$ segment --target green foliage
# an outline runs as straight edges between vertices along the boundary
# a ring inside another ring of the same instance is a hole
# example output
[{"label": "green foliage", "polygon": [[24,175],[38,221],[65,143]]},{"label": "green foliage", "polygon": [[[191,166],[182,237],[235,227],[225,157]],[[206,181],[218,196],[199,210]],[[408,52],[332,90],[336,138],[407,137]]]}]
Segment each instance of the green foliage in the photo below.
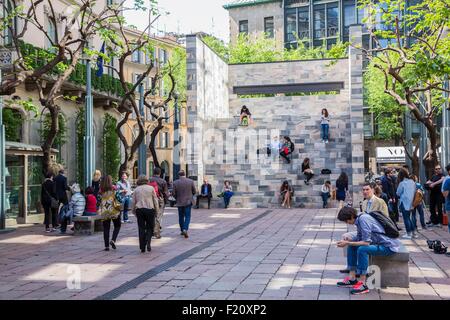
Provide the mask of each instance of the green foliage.
[{"label": "green foliage", "polygon": [[76,114],[76,148],[77,170],[77,181],[84,181],[84,146],[85,124],[85,113],[83,109],[79,108]]},{"label": "green foliage", "polygon": [[[169,60],[170,64],[172,67],[172,74],[174,77],[176,85],[175,90],[179,95],[179,101],[185,101],[186,99],[187,86],[186,71],[186,49],[177,47],[172,51],[171,56]],[[164,80],[165,92],[168,93],[172,85],[169,77],[165,74]]]},{"label": "green foliage", "polygon": [[300,39],[297,39],[297,47],[289,49],[285,48],[279,48],[275,39],[260,35],[255,38],[252,38],[245,34],[240,34],[237,39],[236,43],[228,46],[222,41],[216,38],[209,36],[203,36],[203,41],[214,51],[227,62],[231,64],[284,61],[315,59],[337,59],[345,57],[348,47],[348,43],[339,42],[327,50],[325,43],[321,46],[311,48],[306,46]]},{"label": "green foliage", "polygon": [[23,123],[23,118],[19,111],[8,108],[3,108],[2,111],[3,118],[3,122],[5,126],[5,137],[6,141],[20,142],[21,138],[20,133],[20,129]]},{"label": "green foliage", "polygon": [[111,175],[114,181],[118,180],[118,173],[120,165],[121,156],[120,153],[119,138],[116,131],[117,121],[112,115],[106,114],[104,119],[103,134],[102,138],[103,148],[103,175]]},{"label": "green foliage", "polygon": [[[48,51],[23,42],[21,42],[21,51],[25,58],[25,63],[28,69],[31,70],[37,69],[42,67],[54,58],[54,54]],[[91,72],[92,86],[94,90],[108,93],[115,96],[122,97],[125,93],[122,87],[119,79],[112,77],[107,74],[103,74],[101,77],[97,77],[95,68],[92,68]],[[75,66],[75,70],[69,75],[69,81],[81,86],[86,86],[86,65],[79,63]],[[61,74],[69,66],[61,62],[49,74],[56,75]],[[96,50],[85,50],[87,54],[92,55],[98,54]],[[132,86],[132,84],[127,83],[128,87]],[[101,55],[105,58],[108,55]]]}]

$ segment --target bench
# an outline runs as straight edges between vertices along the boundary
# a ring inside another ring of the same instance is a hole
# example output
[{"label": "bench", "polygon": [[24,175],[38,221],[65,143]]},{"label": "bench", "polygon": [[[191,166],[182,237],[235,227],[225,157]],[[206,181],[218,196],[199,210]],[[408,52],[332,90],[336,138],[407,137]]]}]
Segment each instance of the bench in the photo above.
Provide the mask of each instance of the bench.
[{"label": "bench", "polygon": [[74,226],[74,235],[91,235],[95,233],[93,232],[98,232],[103,231],[103,228],[102,219],[100,215],[95,215],[97,216],[77,216],[73,218]]},{"label": "bench", "polygon": [[379,267],[381,272],[381,288],[394,287],[409,288],[409,268],[408,264],[409,260],[409,252],[406,247],[402,244],[400,248],[399,252],[389,256],[369,256],[369,265],[375,265]]}]

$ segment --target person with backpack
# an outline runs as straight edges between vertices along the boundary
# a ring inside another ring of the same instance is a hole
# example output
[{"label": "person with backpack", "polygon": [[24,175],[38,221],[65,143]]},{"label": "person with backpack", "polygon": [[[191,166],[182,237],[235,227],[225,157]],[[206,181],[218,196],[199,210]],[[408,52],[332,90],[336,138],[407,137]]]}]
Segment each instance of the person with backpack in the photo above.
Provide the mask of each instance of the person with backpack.
[{"label": "person with backpack", "polygon": [[[101,196],[100,213],[102,217],[103,224],[105,251],[109,251],[110,244],[113,249],[116,249],[116,242],[121,226],[120,214],[121,204],[116,197],[116,191],[114,186],[112,182],[112,178],[109,174],[101,180],[100,194]],[[110,232],[111,222],[113,223],[114,227],[113,233],[111,241],[109,241],[110,236]]]},{"label": "person with backpack", "polygon": [[409,173],[403,168],[399,170],[398,178],[399,184],[397,190],[397,195],[399,198],[399,209],[402,213],[403,218],[406,230],[407,233],[402,237],[406,239],[418,238],[418,237],[415,231],[415,227],[416,223],[414,214],[412,216],[413,203],[414,197],[416,193],[416,185],[414,181],[409,178]]},{"label": "person with backpack", "polygon": [[327,143],[328,143],[329,137],[329,120],[330,122],[329,114],[326,108],[323,108],[321,112],[321,134],[322,142]]},{"label": "person with backpack", "polygon": [[158,198],[159,210],[156,211],[154,230],[153,234],[156,239],[161,239],[162,224],[162,220],[165,208],[165,204],[168,200],[169,196],[168,188],[168,184],[165,180],[161,178],[161,168],[155,167],[153,172],[153,176],[149,180],[149,185],[153,187]]},{"label": "person with backpack", "polygon": [[284,158],[287,162],[289,165],[290,161],[290,160],[288,156],[292,153],[294,149],[294,145],[289,136],[284,136],[284,142],[282,147],[281,148],[280,152],[280,156]]},{"label": "person with backpack", "polygon": [[[379,212],[372,212],[369,214],[365,213],[357,214],[357,210],[351,207],[343,207],[338,214],[338,220],[344,222],[349,225],[355,225],[357,229],[356,235],[349,239],[338,241],[337,246],[341,248],[347,248],[347,266],[349,270],[349,276],[345,277],[343,281],[337,283],[337,287],[345,287],[352,288],[350,293],[355,295],[368,293],[369,289],[366,283],[366,276],[369,263],[369,256],[390,256],[399,251],[401,244],[397,238],[399,234],[395,227],[392,220]],[[356,277],[356,274],[360,274],[359,281]]]},{"label": "person with backpack", "polygon": [[133,212],[137,218],[140,250],[145,254],[146,248],[149,253],[151,250],[151,238],[153,234],[156,214],[159,209],[159,201],[155,190],[153,186],[149,184],[148,178],[144,175],[140,175],[136,181],[137,186],[132,196]]},{"label": "person with backpack", "polygon": [[414,226],[417,231],[417,224],[416,213],[418,212],[421,225],[422,229],[426,231],[427,227],[425,221],[424,207],[423,202],[423,198],[425,190],[418,180],[418,177],[415,175],[410,175],[411,179],[415,182],[416,186],[416,193],[413,201],[413,205],[412,216],[413,216],[416,223]]}]

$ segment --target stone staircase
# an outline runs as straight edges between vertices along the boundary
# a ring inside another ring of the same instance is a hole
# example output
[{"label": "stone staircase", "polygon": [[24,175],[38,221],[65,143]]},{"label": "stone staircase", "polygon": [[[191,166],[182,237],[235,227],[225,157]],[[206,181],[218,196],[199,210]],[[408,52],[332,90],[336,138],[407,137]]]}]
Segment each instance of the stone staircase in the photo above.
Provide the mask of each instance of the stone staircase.
[{"label": "stone staircase", "polygon": [[[293,206],[307,208],[321,208],[322,204],[321,193],[321,186],[327,179],[334,183],[343,169],[350,173],[351,153],[349,127],[347,117],[333,117],[330,128],[330,141],[326,144],[321,142],[320,133],[320,116],[313,116],[279,115],[273,114],[267,117],[255,117],[252,124],[247,127],[239,127],[239,117],[215,121],[214,128],[223,132],[224,138],[229,130],[240,130],[240,135],[245,135],[246,130],[254,131],[265,130],[269,132],[266,139],[270,140],[270,130],[278,130],[281,136],[288,135],[295,144],[295,149],[291,156],[291,161],[288,165],[283,158],[273,159],[264,154],[249,156],[250,149],[248,144],[238,145],[233,159],[225,163],[206,164],[204,168],[206,176],[213,186],[214,199],[220,193],[224,180],[231,180],[235,194],[230,203],[230,207],[249,208],[268,208],[279,207],[279,189],[283,180],[288,180],[294,189],[294,201]],[[305,157],[309,157],[315,174],[309,185],[304,184],[304,177],[301,171],[301,165]],[[332,173],[325,175],[319,173],[324,168],[330,169]],[[223,201],[213,201],[213,206],[223,207]]]}]

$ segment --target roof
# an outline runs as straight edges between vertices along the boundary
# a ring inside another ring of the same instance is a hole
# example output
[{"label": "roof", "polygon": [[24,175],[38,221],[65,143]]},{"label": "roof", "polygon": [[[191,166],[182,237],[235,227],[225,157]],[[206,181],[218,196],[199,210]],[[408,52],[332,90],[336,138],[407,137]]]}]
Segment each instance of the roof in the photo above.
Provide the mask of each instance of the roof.
[{"label": "roof", "polygon": [[276,2],[280,2],[282,0],[235,0],[228,3],[223,6],[226,9],[230,9],[247,6],[258,5],[268,3]]},{"label": "roof", "polygon": [[[18,142],[6,141],[5,145],[5,149],[8,150],[19,151],[38,152],[42,152],[42,147],[40,146],[27,144]],[[51,151],[53,153],[58,153],[59,151],[55,149],[52,148]]]}]

